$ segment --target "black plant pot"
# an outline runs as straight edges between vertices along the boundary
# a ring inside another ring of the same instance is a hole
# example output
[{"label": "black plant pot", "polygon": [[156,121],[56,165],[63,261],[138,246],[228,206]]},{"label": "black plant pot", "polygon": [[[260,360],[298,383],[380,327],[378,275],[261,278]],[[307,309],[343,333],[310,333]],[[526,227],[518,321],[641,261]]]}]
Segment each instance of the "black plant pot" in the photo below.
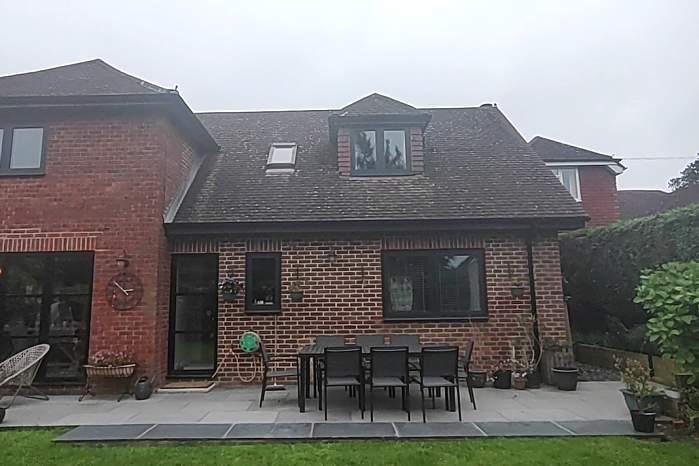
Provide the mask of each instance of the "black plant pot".
[{"label": "black plant pot", "polygon": [[140,377],[137,381],[134,386],[134,398],[137,400],[143,400],[147,399],[151,396],[153,391],[153,387],[151,381],[146,377]]},{"label": "black plant pot", "polygon": [[575,391],[577,387],[578,377],[578,369],[569,367],[557,367],[553,369],[553,380],[555,384],[559,390],[568,391]]},{"label": "black plant pot", "polygon": [[536,389],[540,388],[541,384],[541,373],[537,370],[527,373],[526,384],[526,388],[531,389]]},{"label": "black plant pot", "polygon": [[497,371],[493,374],[494,380],[493,384],[494,388],[503,389],[510,389],[512,380],[512,371],[508,370],[501,370]]},{"label": "black plant pot", "polygon": [[2,423],[5,417],[6,411],[6,409],[4,408],[0,408],[0,424]]},{"label": "black plant pot", "polygon": [[657,414],[661,409],[662,395],[652,395],[640,399],[627,389],[621,389],[626,405],[630,412],[643,410],[656,412]]},{"label": "black plant pot", "polygon": [[487,378],[487,372],[483,370],[474,369],[469,371],[469,380],[472,388],[482,388],[485,386]]},{"label": "black plant pot", "polygon": [[289,295],[291,302],[302,302],[303,300],[303,295],[304,297],[303,291],[290,291]]},{"label": "black plant pot", "polygon": [[222,292],[222,298],[223,302],[228,303],[235,301],[236,297],[236,294],[232,292],[224,292],[226,291]]},{"label": "black plant pot", "polygon": [[525,288],[523,287],[511,287],[511,296],[515,298],[519,298],[523,296],[525,291]]},{"label": "black plant pot", "polygon": [[632,423],[635,431],[643,433],[653,433],[655,428],[655,421],[656,413],[650,412],[646,412],[638,410],[631,411]]}]

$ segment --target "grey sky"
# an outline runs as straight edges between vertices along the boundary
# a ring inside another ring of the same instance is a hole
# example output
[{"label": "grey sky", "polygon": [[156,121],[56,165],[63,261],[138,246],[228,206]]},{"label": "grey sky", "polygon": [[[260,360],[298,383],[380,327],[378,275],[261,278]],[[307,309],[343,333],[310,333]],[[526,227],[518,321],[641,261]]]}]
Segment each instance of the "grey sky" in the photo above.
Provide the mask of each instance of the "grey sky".
[{"label": "grey sky", "polygon": [[198,1],[32,1],[0,0],[0,13],[3,18],[0,76],[100,57],[120,69],[163,86],[177,86],[194,111],[224,110],[338,108],[376,90],[416,106],[471,106],[494,101],[527,139],[540,135],[623,158],[661,157],[665,160],[625,160],[629,170],[618,179],[620,188],[661,189],[699,152],[699,1],[495,1],[465,2],[425,1],[374,2],[288,1],[270,2]]}]

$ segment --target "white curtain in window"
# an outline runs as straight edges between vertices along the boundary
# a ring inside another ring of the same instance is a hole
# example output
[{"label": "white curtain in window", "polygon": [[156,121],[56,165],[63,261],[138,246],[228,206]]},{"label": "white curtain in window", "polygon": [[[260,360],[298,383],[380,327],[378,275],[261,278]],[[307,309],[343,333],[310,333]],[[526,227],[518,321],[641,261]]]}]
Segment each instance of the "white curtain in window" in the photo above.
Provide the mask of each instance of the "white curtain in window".
[{"label": "white curtain in window", "polygon": [[580,189],[578,181],[578,172],[577,168],[553,168],[552,171],[557,176],[559,180],[563,185],[575,199],[579,201],[581,200]]}]

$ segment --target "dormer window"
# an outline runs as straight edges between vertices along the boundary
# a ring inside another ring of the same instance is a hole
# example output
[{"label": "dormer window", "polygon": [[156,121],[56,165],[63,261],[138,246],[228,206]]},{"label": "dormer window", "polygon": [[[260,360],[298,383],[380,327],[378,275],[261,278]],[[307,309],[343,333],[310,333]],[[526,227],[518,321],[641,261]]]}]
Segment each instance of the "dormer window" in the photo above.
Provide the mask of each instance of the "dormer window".
[{"label": "dormer window", "polygon": [[374,128],[352,131],[351,136],[352,164],[352,175],[368,176],[377,175],[405,174],[410,172],[410,159],[408,151],[407,137],[408,131],[404,129],[384,128]]},{"label": "dormer window", "polygon": [[271,145],[266,166],[267,170],[294,170],[297,148],[296,143],[275,143]]}]

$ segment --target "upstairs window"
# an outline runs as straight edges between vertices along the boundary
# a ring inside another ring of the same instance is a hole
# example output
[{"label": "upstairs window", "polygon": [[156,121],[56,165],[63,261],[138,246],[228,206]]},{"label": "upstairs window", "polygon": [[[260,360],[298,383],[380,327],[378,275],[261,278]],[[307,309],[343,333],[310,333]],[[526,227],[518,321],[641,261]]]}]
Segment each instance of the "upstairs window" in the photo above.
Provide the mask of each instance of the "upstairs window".
[{"label": "upstairs window", "polygon": [[566,188],[576,201],[582,201],[580,190],[579,176],[577,168],[566,168],[558,167],[556,168],[552,168],[552,171],[563,185]]},{"label": "upstairs window", "polygon": [[409,173],[410,165],[407,140],[407,131],[403,129],[370,129],[354,131],[351,136],[352,160],[352,175],[381,175],[404,174]]},{"label": "upstairs window", "polygon": [[294,143],[274,143],[270,148],[267,163],[267,169],[283,169],[285,170],[294,169],[297,149],[297,145]]},{"label": "upstairs window", "polygon": [[44,132],[43,128],[37,127],[18,127],[14,128],[0,128],[0,175],[42,174],[44,165]]}]

